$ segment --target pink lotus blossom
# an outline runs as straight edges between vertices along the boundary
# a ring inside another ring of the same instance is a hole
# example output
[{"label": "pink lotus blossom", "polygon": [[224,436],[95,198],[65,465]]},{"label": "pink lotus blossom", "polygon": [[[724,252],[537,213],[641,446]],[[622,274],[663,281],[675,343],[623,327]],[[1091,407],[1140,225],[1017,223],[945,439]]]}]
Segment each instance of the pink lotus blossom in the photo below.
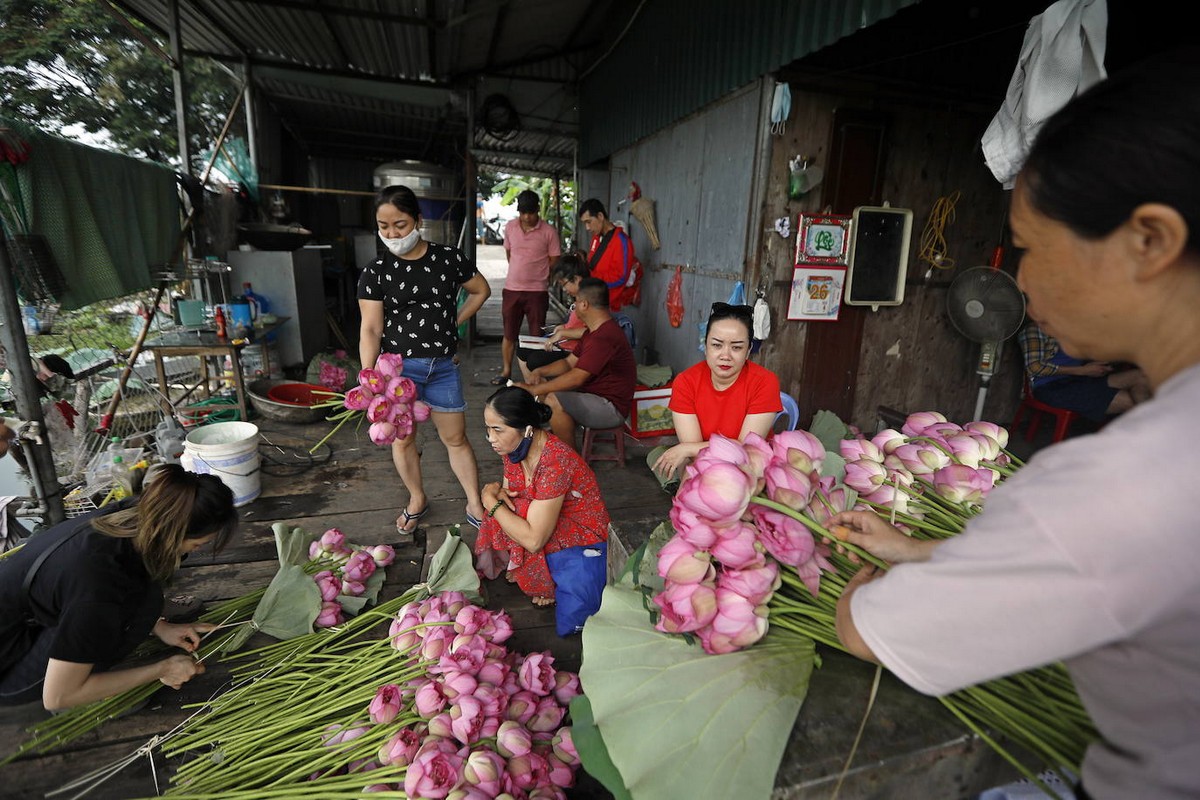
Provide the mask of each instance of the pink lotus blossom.
[{"label": "pink lotus blossom", "polygon": [[488,641],[477,634],[469,635],[463,634],[455,636],[441,656],[437,664],[429,667],[430,673],[438,673],[450,670],[460,670],[474,674],[481,668],[486,658]]},{"label": "pink lotus blossom", "polygon": [[570,766],[576,766],[580,764],[579,756],[573,741],[572,727],[564,726],[557,731],[552,741],[552,748],[554,756],[564,763]]},{"label": "pink lotus blossom", "polygon": [[390,421],[389,416],[392,406],[391,401],[386,396],[378,395],[371,399],[366,409],[366,417],[368,422],[375,423],[383,421]]},{"label": "pink lotus blossom", "polygon": [[529,729],[534,732],[549,732],[557,730],[562,724],[566,709],[558,703],[552,694],[539,699],[533,714],[526,724]]},{"label": "pink lotus blossom", "polygon": [[938,423],[943,423],[947,422],[947,418],[942,414],[938,412],[925,411],[927,412],[917,412],[909,415],[901,429],[902,433],[910,437],[921,435],[925,429]]},{"label": "pink lotus blossom", "polygon": [[755,480],[736,465],[717,461],[708,461],[701,472],[697,467],[699,460],[685,468],[686,478],[677,491],[675,502],[715,524],[727,524],[740,518],[745,511],[755,486]]},{"label": "pink lotus blossom", "polygon": [[382,765],[387,766],[392,765],[402,767],[408,765],[417,752],[421,740],[419,735],[414,729],[406,727],[394,734],[385,744],[381,746],[377,754],[377,761]]},{"label": "pink lotus blossom", "polygon": [[411,379],[404,377],[394,377],[389,380],[384,394],[392,401],[408,405],[415,401],[417,392],[416,384]]},{"label": "pink lotus blossom", "polygon": [[864,459],[882,463],[885,454],[877,444],[870,440],[860,438],[858,439],[844,439],[839,442],[839,452],[846,461],[852,461]]},{"label": "pink lotus blossom", "polygon": [[512,720],[506,720],[500,724],[496,734],[496,744],[498,752],[507,759],[529,753],[532,748],[532,737],[530,731],[519,722]]},{"label": "pink lotus blossom", "polygon": [[449,701],[442,685],[439,681],[430,679],[417,688],[414,698],[414,708],[420,716],[426,719],[430,719],[445,709]]},{"label": "pink lotus blossom", "polygon": [[413,414],[406,412],[397,414],[392,422],[395,430],[395,437],[398,439],[404,439],[409,437],[413,432],[415,428]]},{"label": "pink lotus blossom", "polygon": [[470,745],[479,740],[486,718],[482,712],[482,705],[478,699],[471,694],[466,694],[458,697],[450,706],[449,710],[452,734],[457,740],[465,745]]},{"label": "pink lotus blossom", "polygon": [[760,605],[768,602],[781,583],[778,564],[774,561],[767,561],[762,565],[754,568],[723,571],[717,579],[717,589],[725,589],[736,592],[746,598],[754,605]]},{"label": "pink lotus blossom", "polygon": [[549,783],[549,769],[545,758],[537,752],[532,751],[525,754],[508,758],[508,772],[515,787],[527,791],[543,785]]},{"label": "pink lotus blossom", "polygon": [[458,670],[449,670],[440,676],[439,681],[442,687],[442,693],[452,701],[460,696],[474,694],[478,687],[478,680],[474,674]]},{"label": "pink lotus blossom", "polygon": [[428,750],[418,754],[407,768],[404,784],[404,791],[410,797],[428,798],[434,800],[445,798],[458,783],[462,759],[456,755],[436,750]]},{"label": "pink lotus blossom", "polygon": [[770,555],[786,566],[795,566],[809,559],[815,546],[813,536],[803,524],[791,516],[765,508],[757,507],[752,512],[757,523],[759,534],[759,541]]},{"label": "pink lotus blossom", "polygon": [[775,460],[781,461],[804,473],[820,472],[825,454],[825,448],[813,434],[802,430],[791,430],[775,435],[771,440]]},{"label": "pink lotus blossom", "polygon": [[811,470],[805,471],[794,467],[782,461],[774,461],[767,468],[765,474],[767,494],[768,498],[794,509],[804,508],[810,501],[814,488],[814,481],[819,477],[816,472]]},{"label": "pink lotus blossom", "polygon": [[474,691],[474,696],[480,701],[484,714],[492,718],[503,719],[508,707],[508,694],[498,686],[487,683],[479,683]]},{"label": "pink lotus blossom", "polygon": [[553,667],[554,658],[549,651],[528,654],[518,669],[518,679],[522,688],[529,691],[538,696],[544,696],[552,693],[555,687],[555,671]]},{"label": "pink lotus blossom", "polygon": [[380,394],[385,390],[387,381],[385,377],[377,370],[368,368],[364,369],[359,372],[358,381],[359,385],[368,390],[374,395]]},{"label": "pink lotus blossom", "polygon": [[323,601],[320,611],[313,625],[318,628],[328,628],[341,624],[344,620],[343,610],[339,603],[335,601]]},{"label": "pink lotus blossom", "polygon": [[449,647],[455,635],[452,627],[437,626],[424,629],[420,650],[421,658],[440,662],[442,655]]},{"label": "pink lotus blossom", "polygon": [[343,569],[343,577],[353,581],[364,582],[372,576],[377,568],[373,556],[367,550],[356,550],[350,556]]},{"label": "pink lotus blossom", "polygon": [[492,798],[500,794],[502,790],[502,780],[505,774],[507,765],[503,757],[493,751],[484,749],[478,749],[471,752],[467,757],[463,766],[463,778],[467,784],[483,792],[486,797]]},{"label": "pink lotus blossom", "polygon": [[822,571],[834,571],[835,567],[828,559],[830,552],[829,546],[819,541],[815,546],[811,557],[796,567],[797,575],[815,598],[819,592],[820,576]]},{"label": "pink lotus blossom", "polygon": [[364,583],[347,579],[343,579],[340,584],[340,594],[352,597],[359,597],[366,593],[366,587]]},{"label": "pink lotus blossom", "polygon": [[880,431],[872,437],[871,442],[879,448],[885,455],[890,454],[899,446],[907,443],[908,439],[904,434],[893,429],[888,428]]},{"label": "pink lotus blossom", "polygon": [[888,476],[888,472],[884,465],[874,461],[861,459],[857,461],[847,462],[843,479],[844,484],[860,494],[867,494],[882,485]]},{"label": "pink lotus blossom", "polygon": [[564,670],[556,671],[554,695],[557,701],[564,706],[568,706],[572,700],[581,693],[580,679],[577,673]]},{"label": "pink lotus blossom", "polygon": [[850,498],[846,492],[850,491],[842,484],[834,488],[834,482],[832,478],[822,478],[820,483],[807,509],[808,516],[823,527],[833,514],[846,510],[850,507]]},{"label": "pink lotus blossom", "polygon": [[401,691],[399,686],[395,684],[384,684],[378,688],[368,708],[368,714],[372,721],[378,724],[386,724],[392,722],[398,714],[401,708]]},{"label": "pink lotus blossom", "polygon": [[380,446],[391,444],[396,439],[397,435],[396,426],[391,423],[385,421],[372,423],[368,430],[368,436],[373,443]]},{"label": "pink lotus blossom", "polygon": [[503,660],[495,659],[487,659],[481,667],[477,674],[478,680],[499,687],[503,686],[506,682],[511,671],[510,665]]},{"label": "pink lotus blossom", "polygon": [[974,421],[964,424],[964,429],[973,433],[981,434],[987,436],[995,441],[1001,449],[1008,446],[1009,440],[1009,433],[1007,429],[997,424],[985,421]]},{"label": "pink lotus blossom", "polygon": [[374,369],[381,375],[388,378],[394,377],[401,374],[403,365],[403,359],[401,355],[392,353],[382,353],[377,357]]},{"label": "pink lotus blossom", "polygon": [[658,555],[657,569],[660,576],[675,583],[697,583],[715,578],[715,572],[709,552],[698,549],[682,536],[675,536],[662,547]]},{"label": "pink lotus blossom", "polygon": [[717,434],[710,438],[709,446],[702,451],[696,460],[707,463],[718,462],[732,464],[738,466],[745,466],[748,462],[748,456],[745,446],[737,440]]},{"label": "pink lotus blossom", "polygon": [[327,361],[322,361],[319,368],[318,383],[334,392],[341,392],[345,387],[348,376],[347,370]]},{"label": "pink lotus blossom", "polygon": [[347,391],[342,405],[349,410],[360,411],[366,410],[375,397],[374,393],[367,389],[360,386],[356,386]]},{"label": "pink lotus blossom", "polygon": [[392,546],[384,544],[380,544],[372,547],[367,551],[371,556],[377,567],[386,567],[393,563],[395,559],[395,552]]},{"label": "pink lotus blossom", "polygon": [[655,626],[658,630],[669,633],[676,633],[694,631],[710,623],[716,613],[716,602],[715,585],[712,581],[698,584],[667,584],[664,590],[653,598],[655,603],[660,607],[662,613]]},{"label": "pink lotus blossom", "polygon": [[762,547],[757,543],[757,529],[753,526],[742,522],[720,529],[722,534],[711,550],[712,556],[726,569],[745,569],[760,566],[766,562]]},{"label": "pink lotus blossom", "polygon": [[427,403],[417,400],[412,403],[412,415],[415,421],[420,422],[425,422],[430,418],[431,408]]},{"label": "pink lotus blossom", "polygon": [[389,631],[392,647],[401,652],[407,651],[421,642],[423,629],[417,628],[421,621],[415,614],[409,613],[399,617],[392,622]]},{"label": "pink lotus blossom", "polygon": [[454,619],[454,629],[461,634],[482,634],[486,630],[493,627],[492,612],[474,605],[465,605],[457,614]]},{"label": "pink lotus blossom", "polygon": [[313,578],[318,587],[323,602],[334,601],[341,592],[341,583],[331,570],[323,570],[313,575]]},{"label": "pink lotus blossom", "polygon": [[975,469],[962,465],[951,465],[942,468],[933,474],[934,491],[941,497],[951,502],[980,504],[994,484],[995,472],[987,469]]}]

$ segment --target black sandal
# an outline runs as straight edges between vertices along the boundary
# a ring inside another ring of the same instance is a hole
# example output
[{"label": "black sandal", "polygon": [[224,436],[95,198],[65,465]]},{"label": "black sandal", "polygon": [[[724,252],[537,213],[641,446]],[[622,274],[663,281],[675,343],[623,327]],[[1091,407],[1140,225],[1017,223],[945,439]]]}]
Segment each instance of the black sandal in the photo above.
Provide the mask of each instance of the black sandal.
[{"label": "black sandal", "polygon": [[490,384],[494,386],[505,386],[511,380],[511,376],[505,375],[497,375],[490,380]]}]

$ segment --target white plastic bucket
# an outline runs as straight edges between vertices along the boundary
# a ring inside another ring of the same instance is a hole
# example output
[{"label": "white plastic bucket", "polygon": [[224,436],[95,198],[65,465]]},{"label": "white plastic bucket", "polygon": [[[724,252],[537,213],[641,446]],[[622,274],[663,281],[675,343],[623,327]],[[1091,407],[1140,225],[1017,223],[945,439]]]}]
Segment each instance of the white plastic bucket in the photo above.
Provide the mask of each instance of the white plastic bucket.
[{"label": "white plastic bucket", "polygon": [[239,507],[254,501],[261,493],[260,456],[258,450],[258,427],[252,423],[237,421],[205,425],[192,430],[186,437],[180,462],[185,469],[194,473],[216,475],[234,494],[235,506]]}]

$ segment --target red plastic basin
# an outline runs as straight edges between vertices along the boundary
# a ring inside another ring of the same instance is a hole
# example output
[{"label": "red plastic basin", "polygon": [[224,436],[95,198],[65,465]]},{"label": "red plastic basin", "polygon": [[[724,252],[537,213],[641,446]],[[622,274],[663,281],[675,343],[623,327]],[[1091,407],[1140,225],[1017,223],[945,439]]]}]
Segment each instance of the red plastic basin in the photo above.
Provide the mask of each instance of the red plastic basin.
[{"label": "red plastic basin", "polygon": [[330,389],[324,386],[304,383],[283,383],[270,388],[267,393],[267,397],[276,402],[292,405],[303,406],[310,406],[329,401],[333,394]]}]

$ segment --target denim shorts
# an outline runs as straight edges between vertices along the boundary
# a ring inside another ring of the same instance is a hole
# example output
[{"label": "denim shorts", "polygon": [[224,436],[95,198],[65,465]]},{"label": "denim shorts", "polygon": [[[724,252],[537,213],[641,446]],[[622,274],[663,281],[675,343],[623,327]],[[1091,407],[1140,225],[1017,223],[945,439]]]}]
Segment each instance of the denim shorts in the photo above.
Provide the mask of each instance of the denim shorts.
[{"label": "denim shorts", "polygon": [[437,412],[460,413],[467,409],[458,367],[449,356],[429,358],[405,357],[403,361],[402,375],[412,380],[418,388],[419,398]]}]

